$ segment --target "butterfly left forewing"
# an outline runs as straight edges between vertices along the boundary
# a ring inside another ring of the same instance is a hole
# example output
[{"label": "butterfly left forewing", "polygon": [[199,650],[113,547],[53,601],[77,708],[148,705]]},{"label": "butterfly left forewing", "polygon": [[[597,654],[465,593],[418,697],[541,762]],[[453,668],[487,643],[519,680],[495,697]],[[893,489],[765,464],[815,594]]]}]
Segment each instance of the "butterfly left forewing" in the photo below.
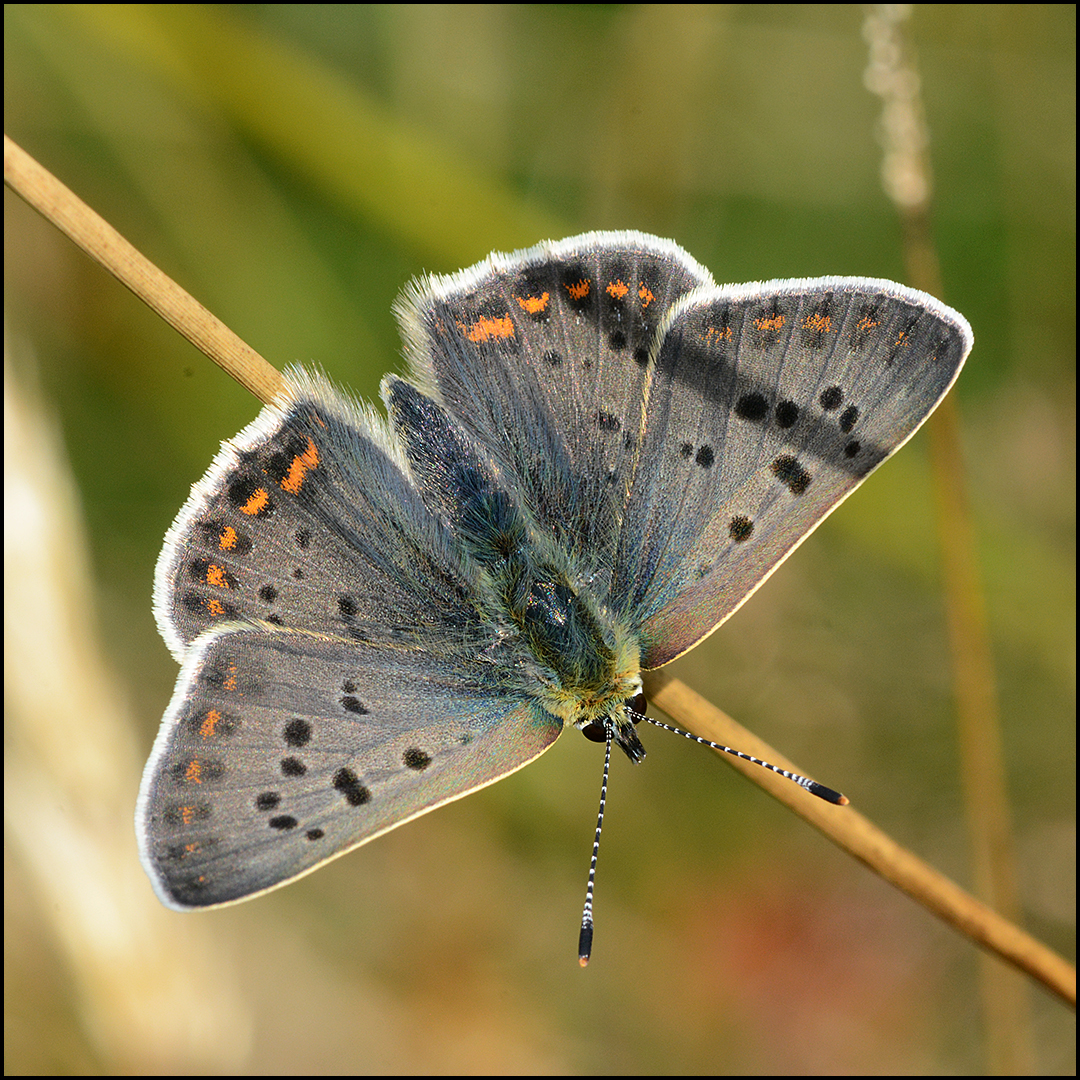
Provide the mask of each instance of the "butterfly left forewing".
[{"label": "butterfly left forewing", "polygon": [[641,451],[621,532],[613,603],[643,635],[643,667],[666,664],[715,629],[864,478],[912,435],[952,384],[972,344],[970,328],[962,317],[924,294],[891,283],[859,279],[816,279],[700,291],[678,304],[660,333],[652,371]]}]

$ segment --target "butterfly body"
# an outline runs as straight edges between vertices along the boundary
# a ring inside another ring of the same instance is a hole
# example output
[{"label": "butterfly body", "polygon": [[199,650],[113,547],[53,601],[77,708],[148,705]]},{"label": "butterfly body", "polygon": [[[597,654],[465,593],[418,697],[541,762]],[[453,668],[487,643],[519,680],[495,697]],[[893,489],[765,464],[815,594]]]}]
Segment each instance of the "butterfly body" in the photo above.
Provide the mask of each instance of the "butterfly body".
[{"label": "butterfly body", "polygon": [[498,474],[468,444],[444,410],[402,380],[388,380],[384,392],[394,428],[406,449],[410,469],[429,508],[444,519],[465,553],[471,556],[487,582],[476,594],[487,597],[493,609],[486,613],[493,627],[504,628],[508,655],[501,660],[506,670],[521,671],[521,689],[560,721],[581,727],[623,711],[623,705],[640,691],[640,644],[630,627],[615,618],[597,596],[576,560],[543,535],[527,507],[519,505],[510,486],[500,485]]}]

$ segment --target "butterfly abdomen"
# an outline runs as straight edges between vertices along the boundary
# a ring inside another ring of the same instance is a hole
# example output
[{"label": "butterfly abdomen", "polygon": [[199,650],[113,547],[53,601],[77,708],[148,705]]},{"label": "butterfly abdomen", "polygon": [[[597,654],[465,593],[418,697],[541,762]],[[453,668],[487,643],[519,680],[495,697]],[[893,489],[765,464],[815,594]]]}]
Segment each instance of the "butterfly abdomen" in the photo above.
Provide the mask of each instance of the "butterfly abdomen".
[{"label": "butterfly abdomen", "polygon": [[404,445],[413,475],[429,508],[448,524],[463,549],[478,563],[494,587],[488,595],[501,610],[485,613],[514,628],[531,661],[530,670],[547,669],[548,677],[537,677],[532,690],[547,709],[567,722],[596,719],[616,709],[636,691],[640,655],[629,634],[617,627],[596,599],[575,585],[569,572],[547,548],[525,510],[500,483],[498,471],[471,443],[442,406],[406,383],[394,379],[388,386],[387,401],[396,432]]}]

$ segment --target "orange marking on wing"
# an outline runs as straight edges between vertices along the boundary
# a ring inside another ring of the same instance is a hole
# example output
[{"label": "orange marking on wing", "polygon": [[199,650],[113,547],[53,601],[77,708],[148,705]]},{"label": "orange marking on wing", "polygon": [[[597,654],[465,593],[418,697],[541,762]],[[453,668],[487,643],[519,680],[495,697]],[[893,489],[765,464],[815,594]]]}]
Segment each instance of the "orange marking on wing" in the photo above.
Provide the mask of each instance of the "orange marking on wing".
[{"label": "orange marking on wing", "polygon": [[230,587],[227,578],[227,573],[224,567],[212,563],[207,569],[206,576],[206,583],[215,587],[228,589]]},{"label": "orange marking on wing", "polygon": [[237,684],[236,675],[238,670],[238,666],[235,662],[231,662],[227,669],[228,674],[223,680],[222,685],[223,689],[231,691],[236,690]]},{"label": "orange marking on wing", "polygon": [[318,450],[313,440],[309,436],[307,449],[301,454],[295,455],[291,462],[288,473],[280,483],[282,489],[292,494],[298,494],[308,471],[317,467],[320,462]]},{"label": "orange marking on wing", "polygon": [[216,709],[209,709],[200,724],[199,733],[200,737],[204,739],[212,739],[216,733],[216,727],[222,716],[221,712]]},{"label": "orange marking on wing", "polygon": [[804,320],[804,328],[808,330],[823,332],[831,332],[831,316],[815,313]]},{"label": "orange marking on wing", "polygon": [[873,318],[869,315],[864,315],[859,320],[857,324],[857,329],[861,331],[871,331],[877,329],[880,325],[880,321]]},{"label": "orange marking on wing", "polygon": [[263,488],[259,488],[251,494],[246,503],[240,507],[240,511],[246,515],[250,516],[254,516],[262,512],[267,506],[269,502],[269,493]]},{"label": "orange marking on wing", "polygon": [[482,317],[469,326],[459,321],[458,325],[467,339],[475,343],[479,343],[497,338],[510,338],[514,336],[515,332],[513,323],[508,315],[500,318]]},{"label": "orange marking on wing", "polygon": [[655,299],[654,295],[648,287],[643,282],[639,284],[638,292],[638,296],[643,308],[647,308]]},{"label": "orange marking on wing", "polygon": [[225,609],[223,604],[219,601],[215,599],[210,599],[205,602],[205,607],[208,614],[212,617],[219,617],[225,615]]},{"label": "orange marking on wing", "polygon": [[235,530],[230,526],[226,526],[222,531],[218,539],[218,544],[219,550],[226,551],[234,550],[238,541],[238,536]]},{"label": "orange marking on wing", "polygon": [[516,298],[519,305],[525,311],[530,314],[537,314],[543,312],[548,306],[550,298],[549,293],[545,291],[540,297],[526,296]]},{"label": "orange marking on wing", "polygon": [[585,299],[590,293],[592,285],[591,280],[584,278],[577,282],[564,285],[572,300],[579,301]]},{"label": "orange marking on wing", "polygon": [[707,327],[705,335],[707,344],[712,344],[714,338],[718,341],[730,341],[733,337],[733,329],[729,325],[721,328],[713,327]]},{"label": "orange marking on wing", "polygon": [[771,330],[780,330],[783,326],[786,320],[783,315],[779,314],[771,318],[761,318],[755,319],[755,326],[760,330],[766,331]]},{"label": "orange marking on wing", "polygon": [[195,807],[189,806],[180,807],[180,814],[184,825],[192,824],[196,818],[196,811]]},{"label": "orange marking on wing", "polygon": [[201,762],[197,759],[193,759],[189,763],[185,772],[185,781],[198,784],[202,784],[201,773]]},{"label": "orange marking on wing", "polygon": [[616,299],[622,299],[629,293],[629,287],[621,281],[614,281],[607,286],[606,291],[609,295]]}]

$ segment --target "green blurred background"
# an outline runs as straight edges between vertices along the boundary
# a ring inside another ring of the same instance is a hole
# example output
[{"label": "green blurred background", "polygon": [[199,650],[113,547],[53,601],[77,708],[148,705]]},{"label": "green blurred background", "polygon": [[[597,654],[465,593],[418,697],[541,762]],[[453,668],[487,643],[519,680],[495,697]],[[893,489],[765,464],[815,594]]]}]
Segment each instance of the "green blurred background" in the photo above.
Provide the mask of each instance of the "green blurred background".
[{"label": "green blurred background", "polygon": [[[166,528],[220,444],[254,417],[257,404],[12,194],[5,193],[5,296],[13,388],[41,398],[73,476],[79,529],[58,543],[62,554],[15,604],[13,544],[38,548],[39,522],[7,486],[7,655],[36,655],[41,709],[7,695],[6,1068],[9,1072],[982,1073],[986,1060],[975,950],[699,748],[646,730],[649,759],[640,769],[615,760],[599,874],[594,962],[582,973],[574,952],[600,776],[601,749],[572,734],[515,777],[398,830],[290,887],[240,907],[185,917],[160,908],[138,866],[131,820],[140,771],[177,674],[150,616],[151,573]],[[878,100],[864,89],[863,9],[853,6],[5,6],[5,131],[273,363],[313,362],[366,398],[402,360],[390,304],[408,278],[589,229],[636,228],[676,239],[723,282],[830,274],[904,278],[898,219],[879,185]],[[993,640],[1026,926],[1068,957],[1074,950],[1074,7],[920,5],[907,28],[919,56],[936,183],[935,232],[948,302],[970,318],[977,344],[958,385],[971,504]],[[676,672],[961,885],[970,884],[926,436],[919,436],[822,527],[733,620],[679,664]],[[1029,997],[1039,1073],[1075,1071],[1072,1014],[1035,988]]]}]

